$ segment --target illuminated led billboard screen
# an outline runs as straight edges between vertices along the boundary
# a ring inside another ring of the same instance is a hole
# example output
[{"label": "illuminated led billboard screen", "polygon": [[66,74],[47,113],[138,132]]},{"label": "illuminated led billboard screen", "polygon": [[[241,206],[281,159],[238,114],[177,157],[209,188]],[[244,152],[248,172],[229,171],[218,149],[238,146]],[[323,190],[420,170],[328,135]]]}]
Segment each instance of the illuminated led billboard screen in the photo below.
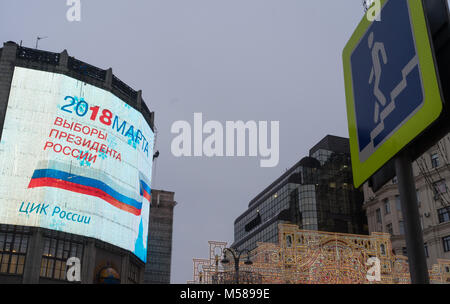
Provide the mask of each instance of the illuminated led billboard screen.
[{"label": "illuminated led billboard screen", "polygon": [[95,238],[131,251],[142,260],[146,261],[154,135],[141,113],[134,109],[111,93],[64,75],[16,67],[14,73],[0,146],[0,223],[7,224],[41,227]]}]

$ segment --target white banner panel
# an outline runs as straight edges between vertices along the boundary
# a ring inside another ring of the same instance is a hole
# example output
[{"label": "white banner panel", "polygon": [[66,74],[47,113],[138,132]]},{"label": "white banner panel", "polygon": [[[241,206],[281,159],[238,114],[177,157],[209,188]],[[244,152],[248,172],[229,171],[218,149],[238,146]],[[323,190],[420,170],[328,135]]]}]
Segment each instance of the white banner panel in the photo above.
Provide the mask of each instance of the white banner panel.
[{"label": "white banner panel", "polygon": [[0,223],[18,225],[41,227],[96,238],[133,252],[142,260],[146,262],[152,164],[153,156],[154,134],[142,115],[111,93],[64,75],[16,67],[12,84],[0,147]]}]

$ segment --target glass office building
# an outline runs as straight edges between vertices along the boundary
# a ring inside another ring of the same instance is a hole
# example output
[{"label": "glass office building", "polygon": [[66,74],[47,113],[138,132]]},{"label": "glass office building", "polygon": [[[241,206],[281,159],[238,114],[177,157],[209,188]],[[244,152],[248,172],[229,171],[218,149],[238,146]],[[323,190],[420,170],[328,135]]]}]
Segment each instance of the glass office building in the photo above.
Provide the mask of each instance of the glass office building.
[{"label": "glass office building", "polygon": [[353,188],[351,165],[348,139],[328,135],[310,150],[310,156],[303,158],[250,202],[247,210],[234,221],[234,242],[232,247],[239,250],[246,249],[252,250],[256,248],[258,242],[271,242],[276,243],[278,239],[278,224],[283,223],[297,224],[302,230],[312,230],[360,234],[367,234],[367,221],[362,206],[364,199],[362,192]]}]

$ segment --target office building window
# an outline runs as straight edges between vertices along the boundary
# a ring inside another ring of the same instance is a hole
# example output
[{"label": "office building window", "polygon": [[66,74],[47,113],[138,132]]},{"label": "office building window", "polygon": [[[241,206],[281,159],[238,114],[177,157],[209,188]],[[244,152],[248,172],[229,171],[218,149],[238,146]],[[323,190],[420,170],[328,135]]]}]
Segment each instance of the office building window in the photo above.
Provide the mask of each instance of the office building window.
[{"label": "office building window", "polygon": [[26,234],[20,232],[14,228],[11,232],[11,226],[9,230],[0,230],[0,273],[10,274],[17,275],[22,275],[24,270],[25,260],[26,255],[30,236]]},{"label": "office building window", "polygon": [[44,237],[44,249],[43,256],[41,262],[41,268],[40,277],[47,278],[59,280],[66,280],[66,274],[67,268],[66,263],[69,258],[74,257],[78,257],[82,263],[83,248],[83,244],[62,239],[57,239],[48,237]]},{"label": "office building window", "polygon": [[386,226],[386,232],[392,235],[393,235],[393,227],[392,223],[388,224]]},{"label": "office building window", "polygon": [[425,253],[425,255],[428,259],[429,256],[428,245],[426,242],[424,245]]},{"label": "office building window", "polygon": [[380,211],[380,209],[376,209],[376,215],[377,223],[382,223],[381,209]]},{"label": "office building window", "polygon": [[404,223],[403,221],[399,221],[399,227],[400,235],[404,235],[405,233]]},{"label": "office building window", "polygon": [[439,167],[440,163],[439,165],[439,154],[437,153],[433,153],[431,156],[431,160],[432,168],[436,168]]},{"label": "office building window", "polygon": [[390,212],[391,214],[390,203],[388,199],[384,199],[383,201],[384,205],[384,211],[385,215],[390,214]]},{"label": "office building window", "polygon": [[402,247],[402,255],[407,256],[407,248],[406,247]]},{"label": "office building window", "polygon": [[444,252],[449,252],[450,250],[450,236],[445,237],[443,238],[443,242]]},{"label": "office building window", "polygon": [[446,207],[446,208],[439,209],[438,212],[439,223],[443,223],[448,222],[450,221],[450,207]]}]

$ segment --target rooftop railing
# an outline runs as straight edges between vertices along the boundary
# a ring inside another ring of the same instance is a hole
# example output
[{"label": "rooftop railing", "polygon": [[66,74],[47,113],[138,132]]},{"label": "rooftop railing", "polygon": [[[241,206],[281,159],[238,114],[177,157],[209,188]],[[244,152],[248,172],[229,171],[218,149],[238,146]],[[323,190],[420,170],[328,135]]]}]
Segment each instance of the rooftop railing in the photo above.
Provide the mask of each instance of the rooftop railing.
[{"label": "rooftop railing", "polygon": [[[23,60],[55,66],[65,65],[67,69],[81,76],[90,78],[104,83],[108,81],[108,71],[101,69],[72,57],[68,57],[61,62],[61,59],[65,53],[56,53],[40,50],[19,46],[17,46],[17,50],[16,57]],[[114,75],[112,77],[109,81],[112,89],[115,89],[125,96],[129,98],[132,104],[137,105],[138,101],[139,92],[133,89]],[[153,119],[152,113],[142,99],[140,109],[142,113],[147,120],[152,121]],[[152,124],[152,129],[153,127],[153,121]]]},{"label": "rooftop railing", "polygon": [[94,79],[105,82],[106,78],[106,71],[78,60],[73,57],[69,57],[68,60],[68,69],[76,72],[83,75],[94,78]]},{"label": "rooftop railing", "polygon": [[130,87],[114,75],[113,74],[112,81],[112,87],[117,89],[121,92],[135,100],[137,99],[137,92]]},{"label": "rooftop railing", "polygon": [[41,62],[53,65],[59,65],[60,55],[59,53],[55,53],[44,51],[33,49],[22,47],[18,47],[17,50],[17,58],[23,59],[35,62]]}]

